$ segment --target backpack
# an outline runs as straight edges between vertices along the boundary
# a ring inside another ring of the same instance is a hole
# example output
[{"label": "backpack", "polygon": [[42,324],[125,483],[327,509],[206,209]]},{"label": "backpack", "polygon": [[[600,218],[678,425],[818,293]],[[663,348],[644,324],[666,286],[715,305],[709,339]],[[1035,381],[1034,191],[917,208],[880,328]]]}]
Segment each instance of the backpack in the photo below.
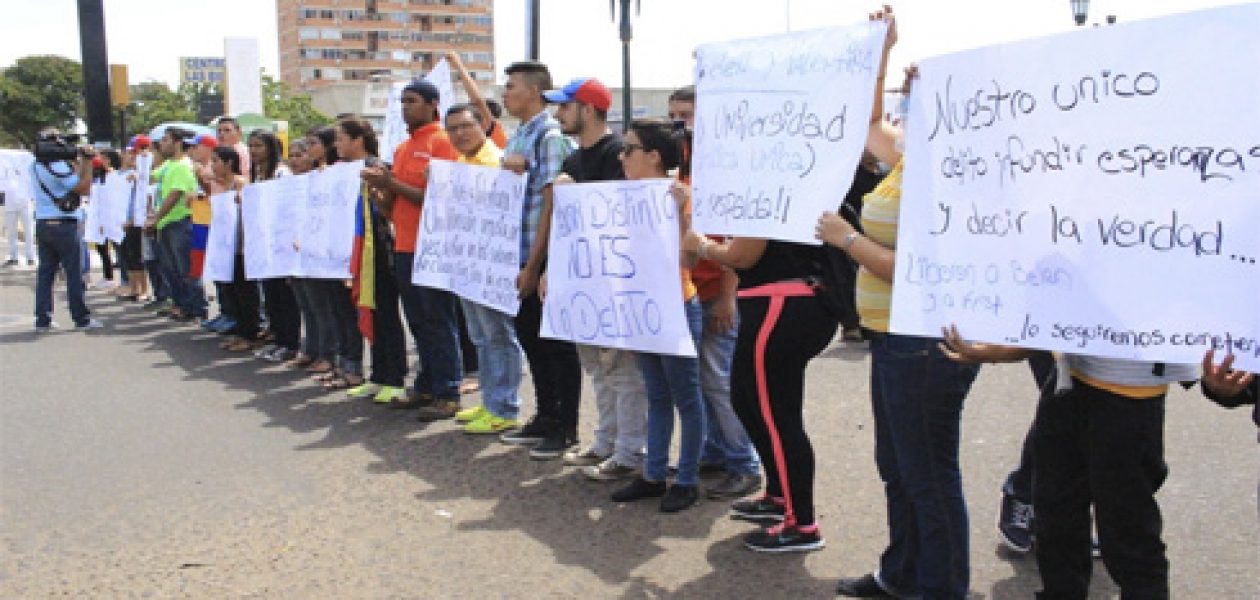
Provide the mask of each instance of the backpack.
[{"label": "backpack", "polygon": [[[843,250],[827,244],[819,246],[797,245],[792,255],[798,267],[805,275],[805,281],[814,290],[815,296],[829,313],[838,319],[844,328],[856,328],[859,323],[854,292],[858,266]],[[859,221],[850,206],[842,204],[838,212],[847,220],[855,223]]]}]

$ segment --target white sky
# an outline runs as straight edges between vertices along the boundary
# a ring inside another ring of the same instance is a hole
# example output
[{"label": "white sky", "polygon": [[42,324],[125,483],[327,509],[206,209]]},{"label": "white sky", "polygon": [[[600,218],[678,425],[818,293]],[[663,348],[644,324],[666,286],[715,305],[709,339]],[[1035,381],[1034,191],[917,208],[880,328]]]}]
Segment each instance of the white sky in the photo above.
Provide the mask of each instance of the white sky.
[{"label": "white sky", "polygon": [[[876,3],[851,0],[641,0],[642,12],[633,19],[632,74],[634,87],[674,87],[691,81],[691,49],[701,43],[780,33],[789,30],[848,24],[865,19]],[[128,63],[131,83],[154,79],[176,83],[179,56],[223,56],[223,37],[258,37],[264,70],[278,74],[275,5],[273,0],[104,0],[110,63]],[[1074,27],[1069,0],[902,0],[896,3],[901,40],[892,58],[894,68],[922,58],[953,51],[1066,31]],[[543,20],[542,57],[559,83],[578,76],[594,76],[615,87],[621,80],[621,49],[617,29],[605,0],[542,0]],[[10,66],[17,57],[33,54],[57,54],[79,59],[76,0],[3,0],[6,15],[0,21],[0,65]],[[1091,0],[1090,22],[1100,22],[1110,13],[1125,21],[1244,2],[1238,0]],[[524,0],[496,0],[496,65],[498,69],[524,56]]]}]

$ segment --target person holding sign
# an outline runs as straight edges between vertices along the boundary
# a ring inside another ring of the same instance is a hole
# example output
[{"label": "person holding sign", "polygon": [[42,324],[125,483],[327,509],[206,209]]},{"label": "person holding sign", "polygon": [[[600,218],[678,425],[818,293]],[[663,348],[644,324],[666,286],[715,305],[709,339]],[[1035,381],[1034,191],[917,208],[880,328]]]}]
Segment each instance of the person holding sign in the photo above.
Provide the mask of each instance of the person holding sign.
[{"label": "person holding sign", "polygon": [[[360,184],[356,211],[357,229],[362,231],[356,236],[357,252],[352,255],[351,271],[354,276],[352,291],[358,313],[359,332],[369,341],[372,369],[368,381],[348,390],[348,397],[359,399],[370,397],[379,404],[387,404],[405,398],[405,380],[407,369],[406,347],[398,309],[398,287],[390,270],[390,256],[393,246],[392,235],[385,217],[369,197],[369,187]],[[339,155],[346,161],[378,162],[378,138],[369,122],[355,118],[343,118],[337,123],[335,144]]]},{"label": "person holding sign", "polygon": [[[286,276],[261,280],[264,297],[264,310],[267,317],[269,330],[274,337],[274,343],[259,350],[254,356],[273,362],[284,362],[296,356],[300,341],[301,329],[300,315],[294,294]],[[250,183],[267,181],[288,175],[288,170],[282,163],[282,149],[278,138],[272,132],[262,129],[251,132],[248,138]]]},{"label": "person holding sign", "polygon": [[418,238],[420,221],[427,183],[427,166],[431,159],[456,160],[459,155],[442,128],[439,113],[440,93],[436,85],[424,79],[416,79],[407,85],[402,92],[402,112],[411,137],[396,148],[391,171],[379,165],[363,169],[362,178],[386,197],[381,208],[388,211],[395,230],[394,272],[404,312],[418,350],[423,367],[416,377],[414,395],[403,402],[393,402],[394,407],[419,409],[418,420],[431,421],[453,418],[459,410],[459,386],[462,380],[462,366],[459,343],[457,298],[447,291],[413,285],[411,275]]},{"label": "person holding sign", "polygon": [[561,440],[565,450],[577,444],[577,422],[565,416],[576,416],[581,390],[581,368],[575,346],[570,342],[542,338],[540,334],[543,312],[542,302],[537,292],[539,280],[546,263],[551,223],[552,185],[561,172],[564,161],[573,150],[573,143],[561,133],[559,124],[546,110],[543,92],[553,88],[551,75],[545,64],[527,61],[510,64],[505,71],[508,77],[502,101],[508,113],[520,120],[521,125],[507,142],[502,166],[517,173],[528,173],[527,191],[523,202],[520,256],[521,270],[516,281],[521,303],[515,322],[519,340],[526,354],[534,384],[537,413],[522,429],[504,434],[500,439],[505,443],[534,446],[551,437]]},{"label": "person holding sign", "polygon": [[735,269],[738,274],[738,330],[731,371],[731,404],[762,459],[767,482],[764,494],[732,503],[732,517],[768,526],[745,536],[745,546],[764,553],[820,550],[825,544],[815,519],[813,498],[815,465],[813,449],[804,426],[803,410],[805,370],[809,361],[822,352],[838,330],[838,320],[824,306],[806,280],[818,277],[811,266],[818,263],[818,249],[798,243],[741,237],[720,243],[692,231],[684,238],[683,251],[690,256],[713,261],[723,268]]},{"label": "person holding sign", "polygon": [[[611,495],[614,502],[627,502],[652,497],[661,497],[660,510],[667,513],[677,512],[693,506],[699,498],[699,463],[705,435],[705,412],[700,390],[698,357],[639,352],[637,356],[648,400],[647,427],[647,449],[642,475]],[[663,120],[636,120],[627,133],[621,157],[626,179],[667,179],[669,171],[681,167],[681,176],[686,177],[687,167],[683,159],[683,134],[676,134],[671,124]],[[698,346],[702,328],[703,313],[688,269],[678,265],[686,320],[693,345]],[[676,479],[672,487],[666,484],[675,409],[682,429]],[[674,181],[672,192],[678,205],[680,234],[690,228],[690,188]]]},{"label": "person holding sign", "polygon": [[[878,74],[866,148],[879,160],[896,166],[864,201],[860,233],[837,213],[826,213],[819,219],[817,238],[848,253],[859,265],[857,305],[863,326],[871,331],[871,391],[876,433],[876,463],[886,489],[890,541],[874,574],[840,581],[837,592],[842,595],[860,597],[903,597],[921,595],[926,598],[965,598],[969,585],[968,519],[959,466],[959,440],[963,402],[978,371],[977,366],[953,363],[938,347],[938,339],[899,335],[888,331],[902,175],[901,131],[883,120],[883,88],[889,53],[898,39],[892,9],[886,6],[870,18],[887,22],[888,28]],[[908,69],[905,93],[914,70]]]},{"label": "person holding sign", "polygon": [[[456,421],[465,423],[464,431],[469,434],[500,434],[517,426],[520,403],[518,393],[522,375],[521,355],[522,351],[511,315],[462,298],[461,307],[466,319],[469,333],[477,353],[482,404],[463,410],[456,414]],[[502,151],[484,134],[483,113],[468,104],[457,104],[446,113],[445,128],[452,143],[460,153],[458,162],[497,168],[501,161]]]},{"label": "person holding sign", "polygon": [[[564,455],[564,463],[583,467],[584,475],[595,480],[614,480],[632,476],[640,469],[646,436],[647,402],[641,372],[634,352],[585,344],[576,344],[582,367],[592,378],[598,415],[593,443],[587,449],[570,451]],[[564,133],[577,138],[580,147],[566,158],[556,184],[617,180],[624,179],[623,162],[624,143],[620,136],[609,131],[606,121],[613,97],[607,88],[595,78],[578,78],[560,90],[549,91],[545,95],[548,101],[560,104],[556,114]],[[531,455],[556,451],[545,441],[531,451]],[[567,415],[576,422],[577,414]]]},{"label": "person holding sign", "polygon": [[[257,282],[245,280],[245,267],[243,251],[243,236],[238,212],[233,263],[233,281],[222,286],[219,292],[232,296],[224,302],[238,311],[229,330],[231,335],[220,347],[231,352],[247,352],[259,345],[259,299]],[[240,191],[244,188],[245,180],[241,170],[241,157],[232,146],[218,146],[213,150],[210,162],[210,178],[206,181],[211,196],[231,191],[235,192],[238,205],[240,201]]]},{"label": "person holding sign", "polygon": [[130,144],[123,152],[123,173],[128,187],[126,219],[124,223],[124,238],[122,244],[123,262],[128,274],[128,287],[125,293],[119,296],[123,300],[138,301],[148,295],[148,284],[143,263],[142,250],[142,231],[139,225],[140,221],[137,209],[144,210],[143,202],[137,202],[137,197],[145,195],[145,186],[138,181],[137,168],[137,152],[134,136]]}]

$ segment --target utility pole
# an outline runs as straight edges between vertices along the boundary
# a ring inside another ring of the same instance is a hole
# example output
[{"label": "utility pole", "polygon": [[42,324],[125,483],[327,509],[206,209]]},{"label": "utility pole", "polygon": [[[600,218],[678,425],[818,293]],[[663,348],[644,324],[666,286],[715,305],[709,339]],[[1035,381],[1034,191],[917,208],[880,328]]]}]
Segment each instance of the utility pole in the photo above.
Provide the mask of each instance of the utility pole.
[{"label": "utility pole", "polygon": [[526,0],[526,57],[530,60],[536,61],[540,60],[540,26],[541,0]]},{"label": "utility pole", "polygon": [[108,146],[113,140],[113,122],[110,98],[109,69],[102,0],[78,0],[78,14],[85,102],[89,141],[94,144]]},{"label": "utility pole", "polygon": [[[630,12],[630,0],[620,0],[621,11],[620,20],[620,38],[622,43],[623,65],[622,98],[622,133],[628,132],[633,115],[630,58],[630,49],[629,45],[632,39],[632,30]],[[610,0],[610,10],[613,14],[613,19],[616,20],[615,11],[617,0]],[[639,0],[635,0],[635,13],[639,15],[640,9]]]}]

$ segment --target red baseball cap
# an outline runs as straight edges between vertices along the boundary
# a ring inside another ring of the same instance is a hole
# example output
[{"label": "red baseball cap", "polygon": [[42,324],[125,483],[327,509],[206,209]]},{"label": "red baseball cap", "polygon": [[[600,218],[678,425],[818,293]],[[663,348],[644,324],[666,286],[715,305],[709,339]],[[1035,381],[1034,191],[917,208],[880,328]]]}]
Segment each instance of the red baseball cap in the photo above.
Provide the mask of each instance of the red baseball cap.
[{"label": "red baseball cap", "polygon": [[612,95],[606,86],[594,78],[577,78],[559,90],[553,90],[543,93],[544,97],[550,102],[555,103],[581,102],[592,106],[602,111],[608,111],[612,102]]},{"label": "red baseball cap", "polygon": [[214,136],[207,134],[200,134],[194,140],[194,145],[204,145],[211,149],[218,147],[218,141]]}]

